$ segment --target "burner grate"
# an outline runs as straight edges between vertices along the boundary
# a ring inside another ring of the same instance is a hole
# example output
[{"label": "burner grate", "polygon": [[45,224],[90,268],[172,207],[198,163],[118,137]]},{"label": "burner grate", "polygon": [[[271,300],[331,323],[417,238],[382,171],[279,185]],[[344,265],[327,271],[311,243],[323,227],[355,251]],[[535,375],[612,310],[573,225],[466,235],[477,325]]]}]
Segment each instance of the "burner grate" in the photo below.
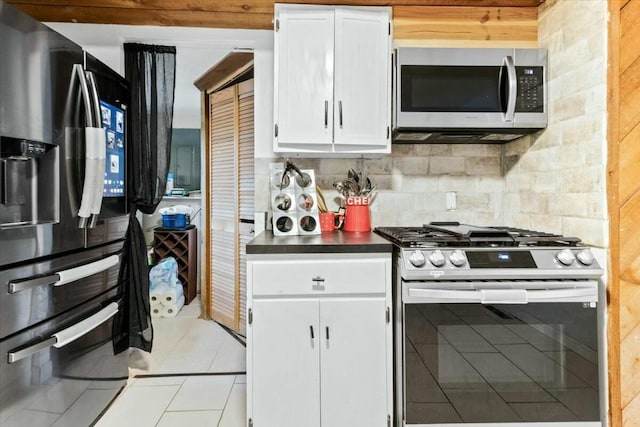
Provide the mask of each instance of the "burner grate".
[{"label": "burner grate", "polygon": [[561,235],[512,227],[500,227],[496,226],[484,227],[473,226],[456,223],[432,223],[419,227],[378,227],[373,231],[386,238],[399,247],[417,248],[422,247],[502,247],[525,246],[576,246],[580,245],[580,239],[573,237],[566,237]]}]

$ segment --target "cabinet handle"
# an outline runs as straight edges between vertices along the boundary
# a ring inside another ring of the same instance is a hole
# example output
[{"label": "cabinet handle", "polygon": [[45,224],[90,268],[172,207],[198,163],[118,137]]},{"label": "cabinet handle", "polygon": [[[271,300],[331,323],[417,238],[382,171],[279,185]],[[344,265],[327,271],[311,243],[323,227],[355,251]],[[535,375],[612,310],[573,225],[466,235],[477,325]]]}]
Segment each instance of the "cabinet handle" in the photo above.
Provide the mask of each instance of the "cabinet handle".
[{"label": "cabinet handle", "polygon": [[311,339],[314,339],[314,332],[313,327],[314,326],[310,325],[310,333]]},{"label": "cabinet handle", "polygon": [[341,129],[343,126],[343,121],[342,106],[342,102],[340,99],[338,106],[339,104],[339,125]]},{"label": "cabinet handle", "polygon": [[327,341],[330,339],[329,328],[327,325],[326,330],[326,337]]},{"label": "cabinet handle", "polygon": [[324,121],[324,127],[327,128],[328,126],[328,102],[329,101],[325,100],[325,104]]},{"label": "cabinet handle", "polygon": [[324,291],[325,289],[325,284],[324,286],[325,279],[319,276],[314,277],[316,278],[312,278],[312,282],[313,282],[312,286],[312,290]]}]

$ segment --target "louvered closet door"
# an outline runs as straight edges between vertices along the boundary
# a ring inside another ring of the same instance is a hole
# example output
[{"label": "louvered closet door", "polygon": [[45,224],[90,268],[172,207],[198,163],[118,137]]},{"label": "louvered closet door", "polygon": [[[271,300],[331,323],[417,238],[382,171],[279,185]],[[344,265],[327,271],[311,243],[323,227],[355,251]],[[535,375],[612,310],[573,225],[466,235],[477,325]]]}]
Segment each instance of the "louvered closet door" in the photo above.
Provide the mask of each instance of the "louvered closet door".
[{"label": "louvered closet door", "polygon": [[211,208],[211,278],[211,293],[210,310],[212,318],[239,333],[245,335],[246,287],[246,243],[253,238],[254,196],[254,121],[253,80],[251,79],[210,95],[210,171],[209,175]]},{"label": "louvered closet door", "polygon": [[236,273],[238,269],[237,245],[238,202],[237,179],[237,156],[236,152],[237,128],[236,87],[231,87],[210,95],[210,169],[209,173],[211,210],[211,245],[210,249],[211,259],[211,315],[213,319],[233,329],[237,329],[236,280]]},{"label": "louvered closet door", "polygon": [[239,333],[246,336],[246,245],[254,236],[253,232],[254,228],[254,148],[254,79],[249,80],[238,84],[239,136],[238,153],[239,203],[239,269],[238,273],[239,279]]}]

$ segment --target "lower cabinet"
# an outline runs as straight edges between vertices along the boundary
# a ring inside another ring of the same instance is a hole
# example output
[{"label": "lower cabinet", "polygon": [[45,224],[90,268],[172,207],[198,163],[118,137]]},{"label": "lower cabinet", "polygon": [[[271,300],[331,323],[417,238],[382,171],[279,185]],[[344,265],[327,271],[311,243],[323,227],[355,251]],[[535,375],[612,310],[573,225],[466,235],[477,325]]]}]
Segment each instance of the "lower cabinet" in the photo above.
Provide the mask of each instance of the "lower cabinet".
[{"label": "lower cabinet", "polygon": [[[333,284],[333,289],[345,289],[344,294],[332,292],[332,283],[320,282],[319,279],[331,282],[331,274],[324,275],[309,263],[309,281],[300,276],[300,294],[284,295],[272,281],[265,283],[274,293],[260,291],[254,296],[250,290],[261,286],[263,280],[269,280],[267,275],[255,277],[249,271],[248,352],[248,425],[255,427],[358,427],[387,427],[392,411],[392,388],[390,300],[388,293],[390,277],[390,262],[380,258],[383,273],[376,280],[384,282],[385,286],[374,283],[369,284],[376,291],[366,292],[366,283],[355,287],[363,290],[359,293],[348,292],[354,286]],[[278,269],[281,275],[288,268],[284,264]],[[345,277],[345,281],[358,279]],[[250,259],[249,270],[254,265]]]}]

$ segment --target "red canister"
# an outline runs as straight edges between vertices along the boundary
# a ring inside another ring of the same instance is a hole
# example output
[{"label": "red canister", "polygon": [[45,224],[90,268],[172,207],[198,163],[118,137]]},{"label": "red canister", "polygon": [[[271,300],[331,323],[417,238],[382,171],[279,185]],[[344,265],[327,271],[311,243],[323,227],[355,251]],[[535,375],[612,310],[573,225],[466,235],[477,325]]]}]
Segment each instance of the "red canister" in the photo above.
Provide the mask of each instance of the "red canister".
[{"label": "red canister", "polygon": [[367,232],[371,230],[369,205],[370,201],[370,197],[358,196],[351,196],[346,198],[346,206],[344,226],[344,231],[359,232]]}]

